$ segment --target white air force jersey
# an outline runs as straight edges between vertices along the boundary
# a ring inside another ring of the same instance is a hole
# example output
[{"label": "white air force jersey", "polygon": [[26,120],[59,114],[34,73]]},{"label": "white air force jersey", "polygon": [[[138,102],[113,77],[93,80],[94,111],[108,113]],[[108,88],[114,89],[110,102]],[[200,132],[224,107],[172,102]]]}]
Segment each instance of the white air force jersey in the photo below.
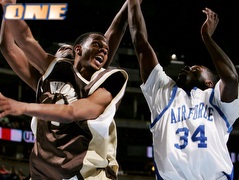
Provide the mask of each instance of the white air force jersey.
[{"label": "white air force jersey", "polygon": [[196,88],[187,93],[182,89],[177,87],[172,79],[166,75],[161,66],[157,65],[151,73],[146,83],[141,85],[141,88],[151,111],[151,122],[150,129],[153,135],[154,159],[157,179],[197,180],[233,179],[233,166],[227,148],[226,142],[232,129],[232,125],[239,116],[238,113],[239,101],[238,99],[230,103],[221,103],[220,98],[218,83],[214,89],[208,89],[204,91]]}]

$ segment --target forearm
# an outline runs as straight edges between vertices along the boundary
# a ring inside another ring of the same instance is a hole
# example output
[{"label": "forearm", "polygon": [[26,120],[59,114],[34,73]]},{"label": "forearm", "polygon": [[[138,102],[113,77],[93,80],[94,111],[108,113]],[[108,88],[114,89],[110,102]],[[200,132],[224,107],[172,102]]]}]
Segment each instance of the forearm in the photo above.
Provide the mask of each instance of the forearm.
[{"label": "forearm", "polygon": [[203,40],[210,54],[217,72],[221,80],[220,88],[221,100],[221,101],[226,102],[231,102],[235,99],[238,98],[238,75],[236,69],[234,65],[230,59],[226,54],[213,40],[210,36],[205,36],[204,35]]},{"label": "forearm", "polygon": [[126,30],[128,24],[128,20],[127,17],[128,19],[127,12],[128,12],[127,8],[128,2],[127,4],[127,0],[123,5],[118,13],[117,13],[109,27],[105,33],[105,37],[106,35],[107,39],[110,39],[111,35],[114,34],[119,34],[120,36],[124,36],[123,35]]},{"label": "forearm", "polygon": [[140,67],[140,72],[141,78],[144,83],[147,79],[153,68],[158,64],[158,60],[156,55],[153,49],[148,41],[148,38],[146,25],[140,5],[140,0],[128,0],[128,17],[130,34],[131,34],[132,41]]},{"label": "forearm", "polygon": [[229,57],[227,55],[217,44],[212,38],[211,36],[207,35],[203,35],[202,38],[205,45],[211,57],[216,69],[219,76],[222,80],[226,81],[230,80],[231,81],[237,81],[238,79],[238,75],[235,67],[233,63]]},{"label": "forearm", "polygon": [[75,116],[75,112],[74,114],[73,111],[74,106],[67,105],[53,104],[45,104],[29,103],[17,101],[13,99],[5,97],[5,96],[0,93],[0,118],[9,115],[17,116],[22,115],[34,116],[38,118],[46,121],[50,121],[65,122],[65,123],[74,121],[75,117],[79,119],[81,119],[79,117]]},{"label": "forearm", "polygon": [[141,0],[128,0],[128,14],[129,28],[132,40],[132,42],[136,51],[136,55],[139,55],[143,51],[147,50],[148,48],[144,46],[148,46],[148,37],[146,25],[145,21],[140,5]]},{"label": "forearm", "polygon": [[28,103],[24,103],[22,104],[23,110],[23,114],[30,116],[34,116],[40,119],[48,121],[54,121],[64,123],[69,123],[71,122],[84,120],[93,119],[97,118],[104,110],[108,104],[109,103],[103,104],[105,105],[93,103],[91,99],[86,98],[84,98],[77,101],[67,105],[63,104],[44,104]]},{"label": "forearm", "polygon": [[[69,123],[74,121],[73,110],[72,106],[60,104],[44,104],[28,103],[24,103],[22,104],[23,108],[23,112],[21,112],[25,115],[32,116],[34,116],[42,120],[49,121],[54,121],[62,123]],[[77,119],[80,120],[82,119]]]},{"label": "forearm", "polygon": [[68,123],[76,121],[86,120],[90,119],[94,119],[104,112],[105,108],[108,106],[112,99],[111,93],[102,88],[98,88],[90,97],[80,99],[72,103],[67,105],[63,104],[44,104],[30,103],[20,102],[6,97],[0,93],[0,118],[9,115],[17,116],[22,115],[34,116],[42,120],[49,121],[55,121],[64,123]]},{"label": "forearm", "polygon": [[108,59],[104,67],[107,68],[112,61],[122,39],[128,25],[128,20],[127,11],[128,13],[127,6],[127,1],[125,1],[125,2],[118,13],[117,13],[109,27],[105,33],[105,35],[108,40],[110,49]]},{"label": "forearm", "polygon": [[0,49],[2,54],[7,62],[16,74],[34,90],[36,90],[37,82],[40,76],[40,74],[30,63],[23,52],[16,44],[12,35],[9,31],[8,25],[4,23],[4,19],[3,22],[1,32],[1,40]]},{"label": "forearm", "polygon": [[34,65],[35,68],[43,75],[47,68],[51,61],[48,61],[48,55],[41,46],[35,38],[34,38],[30,29],[26,22],[22,20],[7,20],[6,23],[11,31],[10,32],[13,36],[15,41],[18,46],[24,53],[29,62]]}]

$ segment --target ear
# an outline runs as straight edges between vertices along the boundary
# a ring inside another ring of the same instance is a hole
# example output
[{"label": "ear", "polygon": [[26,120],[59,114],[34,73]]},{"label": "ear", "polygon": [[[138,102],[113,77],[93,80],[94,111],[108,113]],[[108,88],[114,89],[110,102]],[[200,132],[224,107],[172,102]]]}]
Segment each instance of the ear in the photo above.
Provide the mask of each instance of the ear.
[{"label": "ear", "polygon": [[214,87],[214,83],[213,82],[209,80],[205,80],[205,85],[209,88],[213,88]]},{"label": "ear", "polygon": [[75,54],[76,54],[80,56],[82,55],[82,49],[81,45],[76,45],[74,49]]}]

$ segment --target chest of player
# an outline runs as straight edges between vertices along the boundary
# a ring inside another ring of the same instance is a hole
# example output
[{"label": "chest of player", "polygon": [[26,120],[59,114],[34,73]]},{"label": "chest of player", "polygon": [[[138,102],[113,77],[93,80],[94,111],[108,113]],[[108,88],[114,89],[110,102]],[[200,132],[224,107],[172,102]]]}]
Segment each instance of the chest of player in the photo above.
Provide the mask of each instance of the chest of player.
[{"label": "chest of player", "polygon": [[212,104],[213,100],[213,96],[212,91],[201,91],[200,89],[192,90],[189,94],[184,91],[179,89],[178,90],[174,97],[172,97],[167,113],[171,124],[180,123],[178,122],[187,121],[198,121],[203,120],[207,121],[212,122],[214,121],[214,117],[217,112],[215,108],[215,105]]}]

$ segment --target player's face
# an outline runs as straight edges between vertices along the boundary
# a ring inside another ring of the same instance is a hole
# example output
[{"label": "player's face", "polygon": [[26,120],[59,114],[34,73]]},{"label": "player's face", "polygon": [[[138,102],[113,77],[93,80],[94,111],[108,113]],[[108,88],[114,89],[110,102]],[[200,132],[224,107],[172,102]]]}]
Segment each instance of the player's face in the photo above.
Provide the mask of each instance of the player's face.
[{"label": "player's face", "polygon": [[178,78],[176,82],[178,86],[184,89],[185,90],[190,90],[195,87],[197,87],[203,89],[207,88],[205,84],[205,82],[208,77],[208,72],[206,68],[203,66],[196,65],[189,67],[190,66],[185,66],[180,72],[178,76]]},{"label": "player's face", "polygon": [[81,47],[80,59],[79,61],[81,69],[83,67],[91,71],[96,71],[102,68],[106,62],[108,58],[108,54],[109,48],[108,43],[105,37],[101,35],[97,34],[91,34],[85,41],[85,42],[80,45]]},{"label": "player's face", "polygon": [[62,45],[57,51],[55,55],[56,57],[65,58],[73,59],[74,58],[73,51],[73,46],[71,45],[69,45],[65,44],[67,45]]}]

